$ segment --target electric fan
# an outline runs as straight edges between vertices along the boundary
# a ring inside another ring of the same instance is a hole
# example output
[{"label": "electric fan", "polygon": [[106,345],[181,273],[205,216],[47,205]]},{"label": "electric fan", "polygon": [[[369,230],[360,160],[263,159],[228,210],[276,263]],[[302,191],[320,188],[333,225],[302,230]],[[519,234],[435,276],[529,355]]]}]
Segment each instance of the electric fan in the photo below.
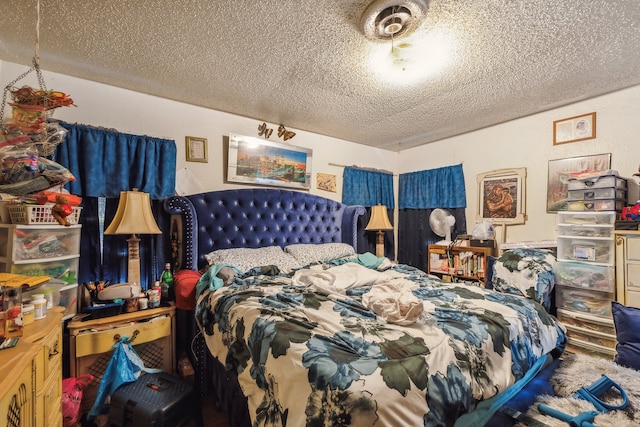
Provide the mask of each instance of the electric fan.
[{"label": "electric fan", "polygon": [[451,233],[455,224],[455,217],[447,212],[446,210],[440,209],[434,209],[429,218],[429,224],[432,230],[435,234],[445,238],[437,243],[439,245],[448,245],[452,243]]}]

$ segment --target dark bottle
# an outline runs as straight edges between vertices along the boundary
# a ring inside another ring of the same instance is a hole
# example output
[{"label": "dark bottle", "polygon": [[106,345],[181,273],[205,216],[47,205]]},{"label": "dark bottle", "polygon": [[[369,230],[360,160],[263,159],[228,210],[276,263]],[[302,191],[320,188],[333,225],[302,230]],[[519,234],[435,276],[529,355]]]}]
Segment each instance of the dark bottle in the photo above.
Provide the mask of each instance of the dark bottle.
[{"label": "dark bottle", "polygon": [[174,279],[172,274],[171,267],[170,263],[165,263],[165,269],[160,277],[161,295],[161,301],[173,301],[175,298],[174,283]]}]

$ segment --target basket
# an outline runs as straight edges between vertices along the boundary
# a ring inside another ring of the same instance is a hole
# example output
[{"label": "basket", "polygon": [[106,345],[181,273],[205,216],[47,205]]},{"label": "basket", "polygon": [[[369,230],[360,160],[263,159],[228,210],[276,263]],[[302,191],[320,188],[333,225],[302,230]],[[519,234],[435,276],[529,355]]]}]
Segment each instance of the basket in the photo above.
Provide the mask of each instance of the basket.
[{"label": "basket", "polygon": [[[36,205],[20,204],[16,204],[7,206],[12,224],[58,224],[57,220],[52,216],[51,209],[55,204]],[[82,209],[81,207],[73,207],[72,213],[65,218],[72,224],[77,224],[79,219],[80,213]]]}]

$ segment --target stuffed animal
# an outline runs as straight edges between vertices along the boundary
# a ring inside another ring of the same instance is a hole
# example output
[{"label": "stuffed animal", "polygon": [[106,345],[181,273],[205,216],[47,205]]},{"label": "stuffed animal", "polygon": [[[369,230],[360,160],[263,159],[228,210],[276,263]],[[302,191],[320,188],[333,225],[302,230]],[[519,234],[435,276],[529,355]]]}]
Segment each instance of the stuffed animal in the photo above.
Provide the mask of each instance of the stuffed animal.
[{"label": "stuffed animal", "polygon": [[73,210],[72,205],[68,204],[68,200],[66,196],[62,194],[58,194],[55,199],[56,203],[51,209],[51,213],[60,225],[69,226],[71,225],[66,217],[71,214]]}]

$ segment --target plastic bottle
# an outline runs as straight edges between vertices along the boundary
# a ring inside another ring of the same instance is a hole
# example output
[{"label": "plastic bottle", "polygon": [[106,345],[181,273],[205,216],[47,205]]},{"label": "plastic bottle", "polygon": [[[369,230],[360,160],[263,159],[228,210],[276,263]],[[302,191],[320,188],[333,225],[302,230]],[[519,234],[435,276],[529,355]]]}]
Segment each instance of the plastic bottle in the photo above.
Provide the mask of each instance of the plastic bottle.
[{"label": "plastic bottle", "polygon": [[174,281],[171,269],[170,263],[165,263],[165,269],[162,274],[160,279],[161,289],[161,300],[166,301],[173,301],[175,296],[174,287]]},{"label": "plastic bottle", "polygon": [[34,307],[34,320],[38,320],[42,319],[46,317],[47,307],[47,301],[44,296],[44,294],[34,294],[32,297],[31,303]]},{"label": "plastic bottle", "polygon": [[14,337],[22,335],[23,322],[22,313],[21,288],[17,287],[7,287],[5,286],[3,290],[3,307],[5,323],[5,337]]}]

